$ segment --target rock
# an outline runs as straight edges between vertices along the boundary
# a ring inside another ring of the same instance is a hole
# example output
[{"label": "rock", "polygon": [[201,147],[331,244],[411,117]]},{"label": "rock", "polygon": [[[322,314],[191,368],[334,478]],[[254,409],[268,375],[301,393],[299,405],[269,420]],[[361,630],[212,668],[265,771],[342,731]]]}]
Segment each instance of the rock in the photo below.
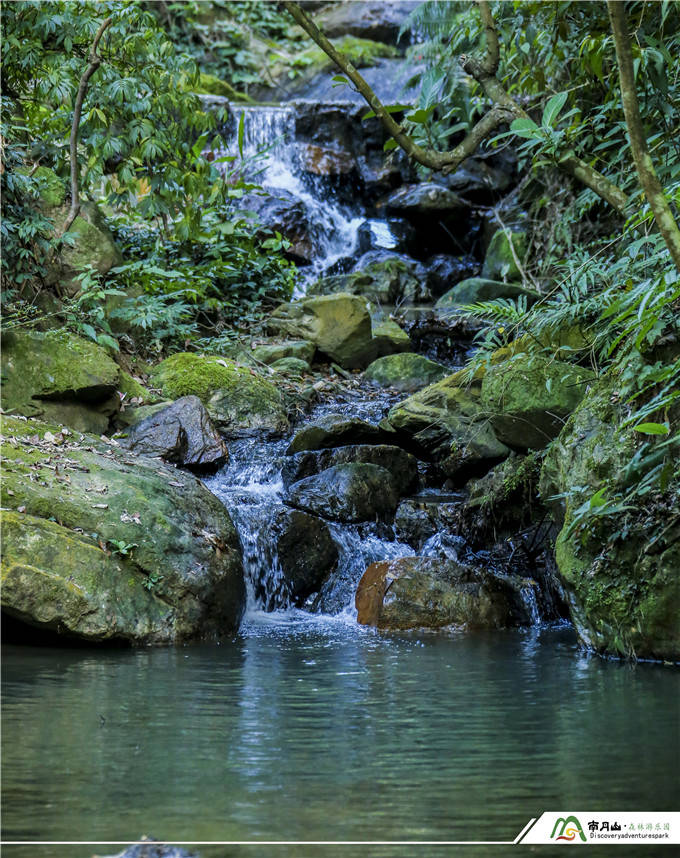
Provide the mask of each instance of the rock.
[{"label": "rock", "polygon": [[340,464],[355,462],[377,465],[389,471],[392,475],[399,494],[404,495],[414,490],[418,482],[418,466],[415,457],[398,447],[385,444],[375,445],[350,445],[315,451],[306,451],[287,456],[284,460],[281,472],[283,483],[287,488],[300,480]]},{"label": "rock", "polygon": [[124,403],[133,400],[137,400],[137,404],[153,404],[159,402],[159,397],[150,391],[136,378],[121,370],[119,373],[118,387],[118,391]]},{"label": "rock", "polygon": [[266,364],[272,364],[277,361],[284,358],[294,358],[311,363],[314,357],[315,347],[312,343],[304,340],[297,340],[293,341],[284,341],[277,343],[269,343],[258,346],[252,350],[252,356],[257,360]]},{"label": "rock", "polygon": [[278,332],[314,343],[320,352],[346,369],[363,368],[376,356],[376,346],[372,338],[371,317],[365,300],[353,295],[342,293],[334,295],[307,298],[281,306],[270,316],[269,327]]},{"label": "rock", "polygon": [[392,474],[383,467],[367,463],[350,463],[333,466],[313,476],[307,477],[291,485],[288,492],[287,502],[292,506],[328,519],[348,523],[374,520],[378,518],[389,518],[395,511],[398,501],[398,491]]},{"label": "rock", "polygon": [[197,853],[189,853],[178,847],[165,845],[157,842],[152,838],[143,836],[139,839],[144,842],[131,845],[115,856],[108,856],[108,858],[199,858]]},{"label": "rock", "polygon": [[305,426],[296,433],[286,451],[286,455],[291,455],[298,452],[344,446],[351,444],[379,444],[384,434],[378,427],[360,419],[340,414],[329,414],[318,419],[312,424]]},{"label": "rock", "polygon": [[427,270],[429,290],[434,297],[440,297],[462,281],[476,276],[480,269],[479,263],[471,255],[455,256],[444,254],[438,254],[429,258],[425,264]]},{"label": "rock", "polygon": [[509,449],[497,439],[480,402],[480,392],[478,387],[463,388],[461,374],[454,374],[419,391],[390,410],[387,420],[399,437],[405,437],[418,449],[437,460],[448,477],[459,479],[480,469],[485,471],[493,464],[503,460],[509,453]]},{"label": "rock", "polygon": [[515,299],[524,296],[527,301],[527,305],[531,306],[540,296],[535,292],[525,288],[518,284],[490,280],[480,277],[473,277],[460,282],[439,298],[435,305],[436,309],[441,310],[455,309],[463,305],[494,300],[501,298]]},{"label": "rock", "polygon": [[471,157],[465,160],[459,168],[445,178],[446,186],[466,199],[478,205],[492,205],[512,185],[514,169],[507,164],[501,164],[499,159],[493,159]]},{"label": "rock", "polygon": [[390,214],[406,217],[410,220],[418,219],[424,216],[440,215],[444,213],[462,212],[469,208],[469,204],[460,199],[454,192],[435,182],[421,182],[421,183],[405,185],[390,194],[384,203],[385,210]]},{"label": "rock", "polygon": [[166,359],[153,369],[151,375],[154,384],[161,388],[163,395],[172,399],[189,395],[196,395],[206,406],[211,418],[225,436],[237,437],[259,432],[279,434],[288,430],[288,421],[282,395],[274,385],[251,369],[243,367],[228,359],[189,353],[177,353]]},{"label": "rock", "polygon": [[451,625],[473,628],[497,629],[516,624],[513,598],[497,580],[481,571],[454,561],[419,557],[407,557],[388,562],[375,563],[368,567],[357,588],[355,600],[359,624],[375,626],[381,629],[438,628]]},{"label": "rock", "polygon": [[255,212],[261,225],[256,235],[264,237],[267,231],[280,233],[292,244],[286,253],[300,263],[305,264],[312,261],[316,251],[313,239],[313,226],[310,222],[304,203],[292,193],[279,188],[265,188],[265,193],[249,194],[241,200],[241,208]]},{"label": "rock", "polygon": [[[579,527],[576,512],[603,488],[605,498],[613,499],[643,477],[636,456],[643,444],[657,444],[657,464],[664,462],[663,451],[658,445],[667,439],[642,436],[630,426],[621,426],[629,411],[624,398],[620,398],[621,380],[616,372],[611,372],[590,389],[547,452],[541,473],[540,492],[547,502],[554,496],[568,494],[552,504],[561,527],[554,551],[560,575],[567,588],[571,617],[584,644],[603,654],[675,661],[680,659],[680,624],[677,571],[680,567],[680,478],[674,464],[677,460],[677,448],[668,447],[669,478],[665,489],[646,494],[644,503],[629,505],[611,515],[592,515]],[[680,425],[676,409],[670,416],[671,438]]]},{"label": "rock", "polygon": [[361,296],[374,303],[381,305],[391,305],[426,301],[430,298],[427,288],[427,274],[422,264],[405,255],[383,250],[372,250],[362,256],[351,272],[323,278],[308,288],[308,295],[324,295],[342,292]]},{"label": "rock", "polygon": [[218,432],[213,425],[206,409],[197,396],[185,396],[131,427],[124,445],[137,454],[162,458],[166,461],[199,472],[213,472],[228,461],[228,451]]},{"label": "rock", "polygon": [[585,393],[588,383],[595,379],[592,372],[571,364],[534,355],[518,354],[511,358],[493,365],[486,370],[482,384],[481,405],[488,415],[496,435],[503,443],[518,450],[541,449],[559,433],[566,418],[576,407]]},{"label": "rock", "polygon": [[338,549],[332,538],[327,523],[316,517],[298,510],[286,510],[279,515],[275,525],[277,532],[276,547],[279,564],[289,589],[290,596],[294,604],[299,605],[303,604],[307,597],[318,590],[322,583],[336,568],[339,554]]},{"label": "rock", "polygon": [[393,2],[387,3],[368,0],[347,4],[332,4],[315,18],[320,28],[327,37],[331,39],[348,35],[389,44],[396,44],[400,30],[414,4],[406,2]]},{"label": "rock", "polygon": [[376,350],[378,356],[382,356],[395,354],[403,352],[411,351],[412,345],[410,337],[397,323],[390,319],[384,319],[380,321],[372,320],[372,335]]},{"label": "rock", "polygon": [[381,357],[371,363],[364,373],[364,378],[383,387],[390,387],[399,391],[408,393],[417,391],[451,374],[450,370],[443,365],[430,360],[424,356],[412,353],[403,353]]},{"label": "rock", "polygon": [[401,501],[396,511],[394,525],[398,540],[404,542],[420,552],[426,542],[438,533],[450,530],[457,524],[463,495],[439,495],[408,498]]},{"label": "rock", "polygon": [[302,375],[311,371],[310,365],[306,361],[291,357],[286,358],[282,358],[274,362],[270,365],[270,369],[278,373],[293,375]]},{"label": "rock", "polygon": [[306,143],[298,143],[296,147],[297,158],[301,170],[305,173],[320,177],[345,177],[357,170],[357,164],[350,152],[340,149]]},{"label": "rock", "polygon": [[[522,265],[527,252],[528,241],[526,232],[518,231],[507,233],[502,228],[494,234],[487,250],[482,271],[482,277],[491,280],[515,281],[521,279],[521,273],[515,260],[515,255]],[[514,247],[514,256],[512,251]]]},{"label": "rock", "polygon": [[128,407],[120,411],[117,418],[118,425],[124,428],[133,426],[159,412],[163,410],[172,404],[172,400],[166,400],[155,404],[136,407]]},{"label": "rock", "polygon": [[56,426],[6,416],[3,421],[3,453],[5,460],[2,489],[4,516],[2,607],[7,613],[28,625],[93,642],[168,643],[230,634],[237,628],[244,607],[245,593],[238,535],[225,508],[195,477],[104,443],[93,436],[63,435]]},{"label": "rock", "polygon": [[213,75],[203,72],[199,73],[199,85],[192,90],[197,94],[202,95],[214,95],[224,97],[234,102],[249,103],[253,103],[253,99],[246,94],[238,91],[229,83]]}]

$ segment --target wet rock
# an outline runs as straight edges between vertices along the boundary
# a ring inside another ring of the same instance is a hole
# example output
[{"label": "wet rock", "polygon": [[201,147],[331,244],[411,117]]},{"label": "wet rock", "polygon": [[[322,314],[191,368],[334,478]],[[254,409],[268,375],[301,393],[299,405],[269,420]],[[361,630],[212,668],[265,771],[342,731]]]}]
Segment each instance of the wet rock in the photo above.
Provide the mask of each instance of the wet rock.
[{"label": "wet rock", "polygon": [[[680,566],[680,480],[676,466],[677,448],[667,448],[668,482],[664,489],[645,496],[645,502],[610,515],[590,516],[588,522],[578,527],[577,510],[605,486],[607,498],[624,491],[644,473],[634,458],[644,442],[632,426],[619,428],[627,415],[627,407],[619,394],[622,379],[613,370],[589,390],[548,451],[541,473],[540,492],[545,499],[569,493],[559,500],[551,501],[560,530],[554,550],[560,576],[567,588],[571,617],[584,644],[601,653],[617,656],[680,660],[680,624],[677,571]],[[678,431],[680,420],[676,410],[670,412],[670,438]],[[657,463],[665,461],[657,441]],[[644,371],[642,360],[637,370]]]},{"label": "wet rock", "polygon": [[306,451],[287,456],[283,463],[281,472],[283,483],[287,487],[300,480],[318,473],[336,465],[355,462],[377,465],[389,471],[392,475],[399,494],[404,495],[414,490],[418,482],[418,469],[415,457],[398,447],[385,444],[375,445],[350,445],[315,451]]},{"label": "wet rock", "polygon": [[532,305],[540,296],[532,290],[527,289],[518,284],[491,280],[480,277],[473,277],[457,283],[436,302],[436,309],[445,311],[454,310],[459,307],[468,304],[505,298],[515,299],[521,296],[526,298],[528,307]]},{"label": "wet rock", "polygon": [[444,213],[461,212],[469,209],[469,204],[464,201],[454,192],[435,182],[423,182],[404,186],[391,193],[384,203],[384,208],[388,213],[406,217],[412,221],[420,217]]},{"label": "wet rock", "polygon": [[489,205],[499,199],[501,195],[511,187],[513,180],[514,167],[508,164],[502,165],[498,159],[486,159],[473,157],[465,160],[457,170],[445,177],[446,186],[477,205]]},{"label": "wet rock", "polygon": [[288,357],[279,359],[270,364],[270,369],[277,373],[281,373],[285,375],[292,375],[299,376],[310,372],[311,368],[308,362],[294,357]]},{"label": "wet rock", "polygon": [[351,272],[324,278],[309,287],[308,294],[325,294],[341,292],[363,296],[368,300],[379,305],[389,305],[427,301],[430,297],[427,287],[427,274],[422,264],[407,256],[390,251],[378,249],[370,251],[360,258]]},{"label": "wet rock", "polygon": [[252,350],[252,354],[255,359],[266,364],[272,364],[277,361],[284,358],[294,358],[305,361],[310,364],[313,359],[315,350],[314,344],[304,340],[294,340],[275,343],[261,344]]},{"label": "wet rock", "polygon": [[478,569],[449,560],[419,557],[408,557],[389,562],[375,563],[367,569],[358,586],[355,599],[359,624],[375,626],[381,629],[437,628],[453,625],[469,628],[503,628],[516,624],[517,618],[514,593],[495,578]]},{"label": "wet rock", "polygon": [[321,177],[345,177],[357,170],[357,165],[351,153],[345,150],[316,145],[309,143],[298,143],[297,148],[297,156],[300,168],[305,173]]},{"label": "wet rock", "polygon": [[289,426],[283,398],[279,390],[270,382],[251,369],[226,358],[199,355],[194,353],[178,353],[166,359],[152,370],[151,379],[162,391],[163,395],[173,399],[183,396],[196,395],[206,406],[211,418],[224,436],[238,437],[259,432],[278,434],[285,432]]},{"label": "wet rock", "polygon": [[244,607],[245,593],[238,535],[223,504],[193,476],[119,448],[113,441],[107,445],[92,435],[63,435],[56,426],[6,416],[3,421],[3,472],[2,608],[14,618],[38,628],[93,642],[169,643],[198,638],[212,638],[235,631]]},{"label": "wet rock", "polygon": [[459,511],[464,498],[462,495],[432,497],[424,496],[412,498],[407,498],[401,501],[395,515],[395,531],[399,540],[405,542],[419,552],[427,541],[439,533],[451,530],[457,525],[459,518]]},{"label": "wet rock", "polygon": [[488,415],[496,435],[503,443],[518,450],[541,449],[559,434],[567,417],[577,406],[585,394],[588,385],[595,378],[591,371],[564,362],[533,355],[518,354],[487,369],[482,383],[481,400],[482,407]]},{"label": "wet rock", "polygon": [[317,450],[343,446],[350,444],[379,444],[384,434],[378,427],[360,419],[351,417],[341,414],[329,414],[304,427],[297,432],[286,451],[287,455],[310,450]]},{"label": "wet rock", "polygon": [[312,261],[316,251],[313,239],[313,226],[309,221],[308,214],[303,202],[290,192],[280,188],[272,189],[264,188],[266,194],[250,194],[241,200],[241,208],[256,212],[258,220],[264,230],[281,233],[291,244],[287,254],[303,265]]},{"label": "wet rock", "polygon": [[295,507],[331,520],[351,523],[389,518],[397,507],[399,495],[394,477],[384,468],[369,463],[349,463],[334,466],[315,475],[303,479],[291,485],[288,492],[287,502]]},{"label": "wet rock", "polygon": [[438,254],[429,258],[425,264],[427,271],[429,290],[434,297],[440,297],[457,284],[478,274],[480,267],[479,262],[473,257],[469,255],[459,256],[454,256],[446,254]]},{"label": "wet rock", "polygon": [[275,526],[277,534],[276,541],[276,550],[279,564],[289,590],[290,598],[294,604],[301,605],[312,593],[316,592],[327,577],[335,570],[338,560],[338,549],[330,533],[327,523],[314,516],[299,510],[285,510],[278,516]]},{"label": "wet rock", "polygon": [[409,335],[394,321],[390,319],[374,320],[372,322],[372,333],[377,355],[382,356],[396,354],[411,351],[413,347]]},{"label": "wet rock", "polygon": [[487,250],[482,271],[482,277],[491,280],[515,281],[521,279],[521,273],[516,261],[523,265],[527,250],[527,235],[524,231],[507,232],[501,228],[493,236]]},{"label": "wet rock", "polygon": [[383,387],[390,387],[401,392],[410,393],[421,389],[436,381],[450,375],[450,369],[423,356],[412,353],[403,353],[381,357],[369,365],[364,374],[364,378]]},{"label": "wet rock", "polygon": [[119,412],[116,423],[124,428],[133,426],[142,421],[165,409],[172,404],[172,400],[166,400],[152,405],[145,405],[136,407],[130,406]]},{"label": "wet rock", "polygon": [[171,405],[162,409],[131,427],[124,445],[132,451],[142,455],[160,457],[166,461],[199,472],[210,472],[216,470],[228,461],[228,451],[218,432],[213,425],[208,413],[197,396],[187,396],[179,399]]},{"label": "wet rock", "polygon": [[268,324],[271,329],[289,336],[307,340],[315,344],[319,351],[346,369],[363,368],[376,356],[376,346],[372,337],[371,317],[365,299],[349,294],[342,293],[308,298],[280,306],[270,317]]},{"label": "wet rock", "polygon": [[396,45],[400,30],[408,15],[414,7],[414,3],[404,2],[394,2],[386,3],[373,0],[361,0],[349,4],[335,3],[315,17],[318,25],[325,35],[332,39],[348,35]]},{"label": "wet rock", "polygon": [[108,858],[199,858],[198,853],[190,853],[178,847],[165,845],[155,842],[153,838],[142,837],[141,840],[146,842],[131,845],[121,852],[114,856],[108,856]]}]

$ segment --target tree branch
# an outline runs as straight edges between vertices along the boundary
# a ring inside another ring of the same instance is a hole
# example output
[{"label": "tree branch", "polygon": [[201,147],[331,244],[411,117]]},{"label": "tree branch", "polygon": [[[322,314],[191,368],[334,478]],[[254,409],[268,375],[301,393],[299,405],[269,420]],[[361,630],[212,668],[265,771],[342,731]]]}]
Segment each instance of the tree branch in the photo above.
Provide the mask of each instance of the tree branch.
[{"label": "tree branch", "polygon": [[80,210],[79,185],[79,172],[77,156],[77,150],[78,136],[83,104],[90,78],[94,74],[101,64],[101,59],[97,53],[99,43],[105,31],[113,21],[110,17],[102,22],[96,34],[90,50],[89,63],[81,78],[76,97],[70,137],[71,207],[61,231],[61,235],[65,234],[72,225]]},{"label": "tree branch", "polygon": [[674,218],[651,159],[641,118],[636,88],[632,54],[626,19],[624,3],[608,0],[607,4],[614,37],[623,107],[632,152],[639,180],[653,213],[656,223],[677,268],[680,272],[680,229]]}]

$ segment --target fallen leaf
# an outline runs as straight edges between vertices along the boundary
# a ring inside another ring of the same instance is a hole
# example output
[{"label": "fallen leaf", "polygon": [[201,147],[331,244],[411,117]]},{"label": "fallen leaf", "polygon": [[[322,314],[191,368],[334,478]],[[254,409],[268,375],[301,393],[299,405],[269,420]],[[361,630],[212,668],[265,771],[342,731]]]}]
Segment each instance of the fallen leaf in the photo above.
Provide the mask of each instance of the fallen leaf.
[{"label": "fallen leaf", "polygon": [[93,508],[98,509],[108,509],[108,504],[95,504],[94,503]]},{"label": "fallen leaf", "polygon": [[20,513],[24,513],[26,512],[26,508],[25,506],[21,506],[17,508],[17,511]]}]

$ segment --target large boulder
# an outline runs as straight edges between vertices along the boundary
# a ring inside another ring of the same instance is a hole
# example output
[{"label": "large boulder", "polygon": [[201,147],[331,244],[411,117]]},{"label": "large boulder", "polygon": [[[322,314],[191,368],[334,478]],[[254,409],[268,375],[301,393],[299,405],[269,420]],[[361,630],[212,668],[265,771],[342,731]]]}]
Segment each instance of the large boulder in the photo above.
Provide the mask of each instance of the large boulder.
[{"label": "large boulder", "polygon": [[315,347],[312,343],[304,340],[289,340],[285,341],[265,343],[257,346],[252,350],[252,356],[259,362],[270,365],[281,359],[290,358],[295,358],[306,362],[311,363],[314,357]]},{"label": "large boulder", "polygon": [[321,450],[299,452],[285,458],[282,467],[281,474],[283,482],[286,487],[304,478],[312,476],[337,465],[353,462],[362,462],[380,466],[392,474],[399,494],[404,495],[414,490],[418,482],[418,466],[415,457],[398,447],[384,444],[345,446]]},{"label": "large boulder", "polygon": [[411,351],[413,347],[410,337],[396,322],[391,319],[372,319],[372,333],[377,355],[382,356],[396,354],[404,352]]},{"label": "large boulder", "polygon": [[287,502],[292,506],[330,520],[352,523],[391,517],[397,507],[399,495],[395,479],[388,470],[373,464],[353,462],[334,466],[292,484],[288,491]]},{"label": "large boulder", "polygon": [[487,250],[482,270],[482,277],[486,279],[507,281],[520,280],[522,275],[517,263],[523,265],[527,250],[528,241],[526,232],[520,231],[512,232],[500,229],[493,236]]},{"label": "large boulder", "polygon": [[372,336],[371,318],[366,300],[354,295],[342,293],[333,295],[308,298],[280,306],[269,318],[269,327],[275,331],[296,338],[304,339],[315,344],[319,351],[345,369],[364,368],[376,355],[376,346]]},{"label": "large boulder", "polygon": [[[552,502],[556,519],[562,526],[555,547],[556,563],[567,590],[571,617],[583,642],[600,653],[629,657],[663,659],[673,661],[680,659],[680,590],[677,574],[680,564],[680,478],[676,469],[678,445],[661,447],[667,438],[641,435],[630,426],[621,426],[627,414],[625,399],[620,397],[621,379],[612,372],[589,391],[549,449],[542,469],[540,488],[544,500]],[[645,476],[643,452],[652,460],[646,469],[666,467],[667,483],[656,481],[656,489],[645,494],[644,503],[623,503],[606,515],[608,506]],[[677,433],[680,423],[677,413],[671,417],[671,433]],[[599,491],[599,501],[592,501]]]},{"label": "large boulder", "polygon": [[452,191],[440,184],[433,182],[421,182],[421,183],[405,185],[389,195],[384,204],[385,210],[390,214],[406,217],[410,220],[419,220],[420,218],[465,211],[469,208],[469,204],[462,200]]},{"label": "large boulder", "polygon": [[350,152],[336,147],[322,146],[310,143],[297,143],[296,150],[298,165],[303,172],[313,176],[325,178],[346,177],[357,169],[356,161]]},{"label": "large boulder", "polygon": [[435,304],[436,309],[441,311],[454,310],[465,305],[495,300],[503,298],[514,299],[525,296],[528,306],[532,305],[540,296],[532,290],[527,289],[516,283],[509,283],[477,277],[472,277],[457,283],[440,297]]},{"label": "large boulder", "polygon": [[411,393],[421,389],[449,375],[451,371],[446,367],[421,355],[410,353],[401,353],[378,358],[368,366],[364,373],[364,378],[382,387],[389,387],[404,393]]},{"label": "large boulder", "polygon": [[326,522],[317,517],[298,510],[284,510],[279,515],[275,523],[276,537],[276,556],[288,589],[288,594],[293,604],[300,605],[313,593],[317,591],[321,585],[337,566],[339,553]]},{"label": "large boulder", "polygon": [[398,437],[405,438],[417,449],[439,462],[447,476],[457,479],[467,476],[479,469],[486,470],[493,464],[502,460],[509,454],[509,449],[495,435],[480,401],[480,388],[476,385],[466,386],[460,373],[456,373],[419,391],[393,407],[388,414],[387,421],[390,427],[397,432]]},{"label": "large boulder", "polygon": [[1,386],[3,411],[33,417],[43,417],[81,431],[91,431],[101,435],[108,426],[110,417],[118,411],[119,401],[117,390],[119,383],[119,369],[103,348],[90,341],[64,331],[55,330],[44,333],[21,331],[5,333],[3,337]]},{"label": "large boulder", "polygon": [[440,532],[453,531],[458,521],[463,495],[455,495],[423,496],[407,498],[401,501],[396,511],[394,525],[396,534],[399,541],[406,543],[419,552],[428,540]]},{"label": "large boulder", "polygon": [[166,397],[174,399],[182,396],[195,395],[205,404],[210,415],[222,434],[228,437],[238,437],[260,432],[282,435],[288,428],[288,421],[283,398],[279,390],[269,381],[250,368],[242,366],[229,359],[188,353],[178,353],[161,362],[152,370],[151,379]]},{"label": "large boulder", "polygon": [[286,253],[299,263],[306,264],[313,260],[316,252],[313,225],[310,221],[308,212],[303,202],[291,192],[278,188],[264,188],[262,192],[247,195],[241,202],[242,208],[255,212],[260,225],[257,230],[257,234],[264,239],[271,232],[278,232],[291,243]]},{"label": "large boulder", "polygon": [[132,426],[125,441],[125,446],[138,454],[157,457],[197,472],[210,472],[216,470],[228,461],[228,452],[207,411],[197,396],[186,396]]},{"label": "large boulder", "polygon": [[342,292],[361,296],[378,305],[395,305],[405,303],[416,303],[426,301],[430,298],[427,288],[427,273],[422,264],[405,255],[383,250],[371,250],[361,257],[350,273],[329,276],[322,279],[308,288],[308,295],[322,295]]},{"label": "large boulder", "polygon": [[286,450],[287,455],[309,450],[317,450],[343,446],[351,444],[378,444],[384,433],[376,426],[360,419],[341,414],[327,414],[302,428],[297,432]]},{"label": "large boulder", "polygon": [[429,289],[432,295],[437,298],[443,295],[455,285],[462,281],[476,276],[481,268],[475,257],[469,255],[459,256],[454,256],[447,254],[436,254],[428,259],[426,263]]},{"label": "large boulder", "polygon": [[418,557],[407,557],[388,562],[374,563],[367,569],[358,586],[355,599],[359,624],[375,626],[381,629],[437,628],[453,625],[468,628],[502,628],[516,624],[518,619],[513,593],[499,581],[481,570],[461,564],[454,560]]},{"label": "large boulder", "polygon": [[166,643],[231,634],[237,627],[244,607],[245,593],[238,535],[225,508],[195,477],[121,449],[113,442],[105,444],[94,436],[66,435],[53,425],[6,416],[3,420],[3,454],[5,463],[2,487],[3,524],[2,607],[12,617],[43,630],[95,642]]},{"label": "large boulder", "polygon": [[593,372],[574,365],[536,355],[529,355],[520,353],[504,361],[498,362],[487,369],[482,384],[481,405],[488,415],[496,435],[503,443],[518,450],[541,449],[560,433],[565,420],[580,402],[594,377]]},{"label": "large boulder", "polygon": [[414,7],[412,2],[394,2],[386,3],[373,0],[359,0],[359,2],[330,4],[315,19],[322,30],[330,39],[349,35],[359,38],[392,44],[396,44],[400,30],[408,15]]}]

